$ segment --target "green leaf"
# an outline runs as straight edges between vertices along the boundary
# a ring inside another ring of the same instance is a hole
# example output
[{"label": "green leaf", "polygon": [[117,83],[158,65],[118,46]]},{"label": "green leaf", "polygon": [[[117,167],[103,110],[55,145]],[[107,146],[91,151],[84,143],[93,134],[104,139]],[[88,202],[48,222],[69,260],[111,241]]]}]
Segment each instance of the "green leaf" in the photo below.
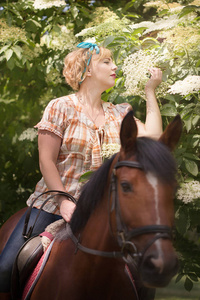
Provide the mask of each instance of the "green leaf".
[{"label": "green leaf", "polygon": [[92,175],[93,171],[89,171],[87,172],[86,172],[82,175],[81,176],[79,180],[79,182],[85,182],[90,179],[91,175]]},{"label": "green leaf", "polygon": [[5,57],[8,62],[13,54],[13,50],[11,49],[9,49],[5,51]]},{"label": "green leaf", "polygon": [[192,120],[192,124],[195,126],[198,122],[200,118],[200,116],[198,115],[194,116],[194,118]]},{"label": "green leaf", "polygon": [[16,45],[12,47],[13,52],[14,52],[20,60],[22,57],[22,48],[17,45]]},{"label": "green leaf", "polygon": [[178,274],[178,276],[176,278],[175,283],[177,283],[181,280],[184,275],[185,274]]},{"label": "green leaf", "polygon": [[174,104],[175,103],[170,103],[163,105],[163,107],[161,109],[161,115],[164,116],[176,116],[177,114],[177,110]]},{"label": "green leaf", "polygon": [[199,67],[200,65],[200,58],[196,63],[196,67]]},{"label": "green leaf", "polygon": [[195,162],[184,158],[185,166],[188,172],[194,176],[197,176],[198,174],[198,167],[196,163]]},{"label": "green leaf", "polygon": [[193,103],[189,103],[191,104],[186,105],[183,110],[182,109],[181,115],[182,119],[185,115],[187,115],[193,111],[195,106],[195,104]]},{"label": "green leaf", "polygon": [[183,119],[187,132],[189,132],[191,130],[192,126],[192,115],[190,115],[185,118],[187,119]]},{"label": "green leaf", "polygon": [[127,17],[132,18],[137,18],[138,20],[139,16],[140,15],[134,14],[127,14]]},{"label": "green leaf", "polygon": [[192,153],[187,153],[187,151],[184,155],[184,157],[185,157],[192,160],[200,160],[200,158],[196,155]]},{"label": "green leaf", "polygon": [[76,6],[72,6],[74,7],[71,7],[71,12],[74,19],[78,16],[78,8]]},{"label": "green leaf", "polygon": [[133,1],[130,1],[126,4],[122,10],[122,12],[125,12],[133,6],[136,0],[131,0]]},{"label": "green leaf", "polygon": [[187,5],[189,6],[185,6],[182,10],[179,15],[179,18],[181,18],[186,15],[192,12],[196,12],[200,10],[199,6],[191,5]]},{"label": "green leaf", "polygon": [[181,235],[184,235],[187,231],[190,225],[190,221],[187,209],[184,205],[183,207],[181,207],[176,211],[175,218],[175,222],[177,230]]},{"label": "green leaf", "polygon": [[10,46],[10,44],[9,44],[7,45],[6,45],[0,49],[0,54],[6,51]]},{"label": "green leaf", "polygon": [[114,36],[110,36],[106,38],[103,44],[104,47],[106,47],[111,43],[114,41],[115,37]]},{"label": "green leaf", "polygon": [[193,273],[189,273],[187,274],[189,278],[193,281],[198,282],[198,278],[196,274]]},{"label": "green leaf", "polygon": [[14,70],[13,69],[15,66],[15,58],[14,60],[13,56],[7,61],[7,65],[10,70]]},{"label": "green leaf", "polygon": [[187,291],[191,291],[193,287],[193,283],[187,276],[184,284],[184,286]]},{"label": "green leaf", "polygon": [[41,24],[38,22],[32,19],[30,19],[26,22],[25,26],[27,31],[29,31],[35,33],[37,32],[40,27],[41,29]]}]

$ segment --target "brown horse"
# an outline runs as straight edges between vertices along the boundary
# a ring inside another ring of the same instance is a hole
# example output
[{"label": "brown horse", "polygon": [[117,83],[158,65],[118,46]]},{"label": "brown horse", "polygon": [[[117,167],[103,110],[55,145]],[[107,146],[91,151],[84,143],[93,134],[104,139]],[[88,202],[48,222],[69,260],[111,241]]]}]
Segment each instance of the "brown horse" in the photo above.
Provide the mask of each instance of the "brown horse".
[{"label": "brown horse", "polygon": [[133,113],[129,112],[122,122],[120,135],[121,149],[119,153],[115,155],[101,166],[84,187],[71,221],[55,240],[48,260],[31,296],[30,300],[46,299],[51,300],[60,299],[80,300],[125,299],[147,299],[147,297],[138,295],[135,291],[135,284],[131,275],[137,276],[136,287],[143,286],[150,288],[162,287],[166,286],[177,271],[177,258],[172,243],[172,230],[174,223],[174,212],[173,201],[176,184],[176,165],[170,151],[174,149],[180,137],[182,125],[178,116],[168,126],[158,142],[145,137],[137,138],[137,127],[133,117]]}]

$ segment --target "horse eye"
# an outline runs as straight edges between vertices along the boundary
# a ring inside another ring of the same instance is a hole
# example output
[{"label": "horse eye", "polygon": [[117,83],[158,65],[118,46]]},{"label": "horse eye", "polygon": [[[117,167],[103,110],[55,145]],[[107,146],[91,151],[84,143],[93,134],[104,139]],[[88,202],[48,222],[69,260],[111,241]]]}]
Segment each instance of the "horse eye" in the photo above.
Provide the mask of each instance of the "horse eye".
[{"label": "horse eye", "polygon": [[121,182],[120,184],[122,189],[124,193],[132,192],[133,190],[133,189],[132,185],[128,182]]}]

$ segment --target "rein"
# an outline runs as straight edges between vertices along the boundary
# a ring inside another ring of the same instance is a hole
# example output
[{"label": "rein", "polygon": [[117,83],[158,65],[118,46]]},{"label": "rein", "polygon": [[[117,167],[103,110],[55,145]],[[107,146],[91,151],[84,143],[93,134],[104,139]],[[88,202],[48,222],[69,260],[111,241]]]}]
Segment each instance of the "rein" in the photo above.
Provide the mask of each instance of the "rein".
[{"label": "rein", "polygon": [[[49,190],[47,191],[42,193],[34,199],[34,200],[28,208],[26,215],[24,226],[22,234],[25,239],[29,239],[31,236],[36,223],[39,216],[43,208],[48,201],[56,196],[60,195],[65,196],[74,203],[76,204],[77,202],[77,200],[71,195],[69,193],[57,190]],[[27,229],[31,213],[33,206],[37,199],[46,194],[50,194],[48,193],[53,193],[53,195],[51,195],[43,202],[35,219],[35,220],[34,224]]]}]

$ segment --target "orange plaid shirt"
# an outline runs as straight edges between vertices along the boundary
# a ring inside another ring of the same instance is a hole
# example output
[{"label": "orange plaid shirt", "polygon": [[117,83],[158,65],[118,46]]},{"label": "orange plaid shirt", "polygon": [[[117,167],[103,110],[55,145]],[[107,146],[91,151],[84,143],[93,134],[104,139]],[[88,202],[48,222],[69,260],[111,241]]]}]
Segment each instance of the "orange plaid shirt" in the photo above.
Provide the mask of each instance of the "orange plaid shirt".
[{"label": "orange plaid shirt", "polygon": [[[78,182],[81,175],[90,170],[96,170],[102,165],[101,146],[104,143],[108,144],[113,143],[120,143],[119,136],[121,121],[131,107],[128,103],[114,105],[111,103],[102,101],[102,105],[105,113],[105,124],[97,128],[95,124],[86,116],[82,110],[82,107],[75,94],[66,96],[50,101],[45,110],[42,119],[35,127],[41,130],[47,130],[52,132],[62,138],[62,143],[57,162],[57,166],[61,179],[66,191],[77,199],[78,199],[82,183]],[[30,205],[35,198],[43,192],[48,190],[43,178],[37,183],[34,193],[27,199],[27,204]],[[45,210],[51,213],[60,214],[59,206],[55,199],[51,199],[44,207]],[[34,207],[39,208],[44,201],[49,196],[45,195],[41,197],[34,203]]]}]

